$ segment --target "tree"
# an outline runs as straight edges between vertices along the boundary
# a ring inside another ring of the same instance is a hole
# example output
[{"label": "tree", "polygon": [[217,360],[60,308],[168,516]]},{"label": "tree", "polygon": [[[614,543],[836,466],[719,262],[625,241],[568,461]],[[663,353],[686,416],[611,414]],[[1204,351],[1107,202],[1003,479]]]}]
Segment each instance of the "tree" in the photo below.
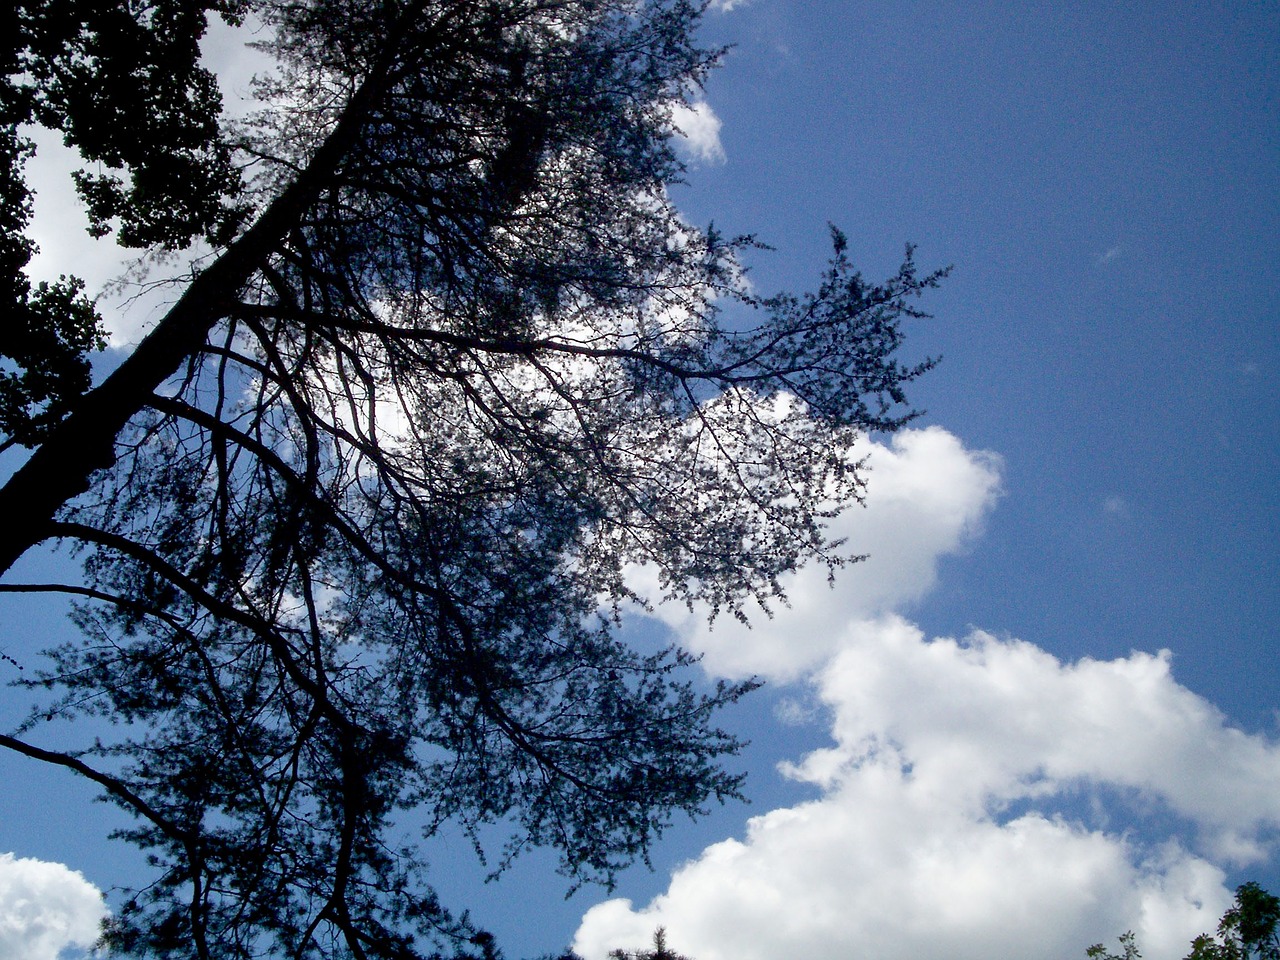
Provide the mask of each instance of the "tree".
[{"label": "tree", "polygon": [[[1258,883],[1250,881],[1237,888],[1234,904],[1221,917],[1216,936],[1203,933],[1191,942],[1191,951],[1184,960],[1280,960],[1280,937],[1277,933],[1277,926],[1280,922],[1280,899],[1264,890]],[[1124,952],[1122,957],[1109,953],[1101,943],[1087,949],[1087,956],[1099,960],[1136,960],[1140,957],[1133,932],[1128,932],[1119,938]]]},{"label": "tree", "polygon": [[181,249],[200,236],[216,242],[229,239],[243,212],[232,202],[240,187],[240,175],[218,130],[220,100],[214,76],[199,65],[199,45],[209,9],[236,23],[246,8],[239,0],[203,4],[170,0],[128,5],[69,0],[38,2],[21,0],[12,7],[8,45],[0,48],[6,81],[0,88],[0,297],[7,316],[0,354],[13,368],[0,372],[0,432],[6,445],[38,443],[91,383],[88,352],[104,346],[97,315],[74,277],[32,287],[24,272],[36,248],[24,232],[30,220],[32,195],[21,172],[35,145],[19,131],[32,123],[60,131],[87,161],[130,174],[129,185],[114,173],[78,172],[76,186],[87,206],[92,234],[104,237],[115,225],[125,246]]},{"label": "tree", "polygon": [[1122,954],[1111,954],[1102,943],[1095,944],[1086,949],[1086,956],[1092,960],[1141,960],[1141,954],[1137,946],[1135,933],[1128,931],[1118,938]]},{"label": "tree", "polygon": [[1280,899],[1266,891],[1255,882],[1248,882],[1237,888],[1233,906],[1224,913],[1217,930],[1217,935],[1202,934],[1192,942],[1192,950],[1186,960],[1280,960],[1280,937],[1277,933],[1277,925],[1280,921]]},{"label": "tree", "polygon": [[[610,960],[690,960],[690,959],[669,949],[667,945],[665,928],[659,926],[655,931],[653,938],[653,948],[629,951],[621,948],[612,949],[609,953]],[[569,951],[558,960],[582,960],[576,953]]]},{"label": "tree", "polygon": [[[72,280],[35,298],[42,341],[4,352],[16,369],[4,443],[31,451],[0,491],[0,572],[37,545],[58,542],[81,559],[84,575],[55,583],[2,583],[0,589],[72,596],[82,640],[50,650],[48,665],[18,681],[42,699],[2,746],[89,778],[137,821],[123,836],[149,852],[157,879],[123,902],[105,936],[113,950],[167,958],[497,956],[492,939],[437,901],[404,824],[413,817],[424,839],[453,822],[478,839],[490,823],[510,828],[495,870],[530,845],[555,847],[570,882],[604,881],[647,851],[673,817],[738,795],[741,780],[721,765],[740,746],[712,718],[753,684],[694,685],[682,650],[640,654],[618,638],[623,605],[638,600],[627,572],[641,563],[657,568],[662,595],[737,616],[782,595],[778,578],[808,561],[835,569],[851,558],[825,534],[826,521],[860,496],[863,479],[851,447],[861,432],[896,430],[912,416],[902,390],[932,364],[904,366],[894,358],[915,296],[937,281],[907,262],[886,283],[868,284],[851,268],[843,236],[815,293],[759,299],[743,284],[738,259],[750,242],[688,227],[665,195],[682,168],[671,147],[672,112],[717,59],[692,40],[702,5],[685,0],[280,0],[106,4],[49,0],[23,4],[5,97],[10,193],[21,201],[9,229],[13,290],[25,290],[21,121],[61,129],[95,170],[76,179],[94,233],[146,251],[197,250],[183,295],[112,374],[90,388],[86,371],[97,323]],[[260,83],[261,111],[238,128],[219,121],[216,87],[197,59],[208,12],[263,21],[278,68]],[[111,721],[118,736],[69,751],[39,745],[49,724],[90,716]],[[40,388],[41,363],[74,373]]]},{"label": "tree", "polygon": [[611,950],[610,957],[614,960],[690,960],[685,957],[672,951],[667,947],[665,929],[660,926],[654,933],[652,950],[627,951],[620,949]]}]

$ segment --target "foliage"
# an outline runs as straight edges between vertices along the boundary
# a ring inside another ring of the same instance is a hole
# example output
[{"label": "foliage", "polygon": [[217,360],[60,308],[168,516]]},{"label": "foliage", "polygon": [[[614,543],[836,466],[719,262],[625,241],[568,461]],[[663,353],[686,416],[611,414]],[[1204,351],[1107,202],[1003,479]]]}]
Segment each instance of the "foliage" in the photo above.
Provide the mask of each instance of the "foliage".
[{"label": "foliage", "polygon": [[1141,960],[1141,954],[1136,943],[1136,936],[1132,931],[1128,931],[1118,938],[1122,954],[1116,954],[1110,953],[1101,942],[1086,949],[1086,956],[1094,960]]},{"label": "foliage", "polygon": [[1203,934],[1194,940],[1188,960],[1280,960],[1280,937],[1277,933],[1277,925],[1280,921],[1280,899],[1264,890],[1256,882],[1248,882],[1237,888],[1234,905],[1221,917],[1216,936]]},{"label": "foliage", "polygon": [[74,175],[95,236],[116,230],[123,246],[184,248],[196,237],[228,240],[242,212],[232,201],[241,179],[217,124],[221,103],[214,76],[199,64],[199,44],[210,9],[234,23],[245,9],[240,0],[219,0],[205,4],[174,0],[111,4],[78,0],[20,0],[12,7],[6,44],[0,48],[5,78],[0,90],[0,293],[6,316],[0,352],[11,368],[0,372],[0,429],[9,444],[36,445],[90,385],[89,353],[104,346],[97,315],[74,277],[32,287],[23,272],[37,249],[24,233],[31,215],[32,194],[21,174],[35,145],[20,132],[33,123],[60,132],[94,170],[82,169]]},{"label": "foliage", "polygon": [[[115,228],[125,246],[183,248],[197,237],[226,238],[237,223],[236,210],[226,202],[239,191],[240,177],[218,123],[222,103],[215,78],[200,62],[199,43],[206,30],[209,11],[232,23],[239,22],[248,5],[242,0],[145,0],[129,3],[104,3],[93,0],[18,0],[14,8],[11,48],[4,50],[6,83],[0,90],[3,125],[9,130],[31,122],[59,132],[95,170],[83,169],[75,175],[77,188],[87,208],[92,233],[101,237]],[[14,158],[6,157],[9,177],[15,172]]]},{"label": "foliage", "polygon": [[36,444],[52,424],[65,415],[71,401],[89,388],[91,380],[88,353],[103,345],[96,314],[91,304],[81,296],[82,282],[65,276],[53,284],[43,282],[34,287],[23,272],[36,251],[34,243],[23,234],[31,215],[31,198],[20,171],[24,159],[31,151],[30,142],[18,136],[16,125],[0,126],[0,286],[0,301],[7,310],[0,350],[0,451],[14,444]]},{"label": "foliage", "polygon": [[[672,819],[738,795],[741,780],[722,765],[740,746],[712,718],[753,684],[698,686],[682,650],[635,651],[617,636],[632,591],[634,567],[656,568],[663,596],[738,616],[781,595],[779,577],[808,561],[839,567],[850,557],[824,533],[828,519],[861,496],[856,437],[906,423],[904,387],[931,365],[903,366],[894,358],[914,297],[937,281],[907,262],[884,284],[867,283],[853,270],[842,235],[814,294],[757,298],[742,284],[739,255],[750,243],[689,227],[666,198],[682,168],[671,148],[671,112],[716,60],[691,39],[702,5],[684,0],[269,0],[250,3],[48,3],[20,6],[23,29],[6,97],[112,172],[79,177],[92,229],[150,249],[208,245],[180,299],[112,374],[77,400],[83,382],[27,385],[4,429],[33,452],[0,490],[0,570],[39,543],[58,539],[83,560],[82,581],[0,584],[0,589],[73,595],[83,638],[50,651],[49,666],[22,684],[43,699],[1,745],[90,778],[137,822],[121,836],[147,850],[157,877],[123,902],[104,938],[112,950],[155,957],[496,957],[496,944],[431,892],[421,842],[453,824],[480,843],[494,825],[511,838],[490,855],[496,872],[527,846],[554,847],[570,883],[605,882],[648,850]],[[278,69],[259,83],[262,110],[233,135],[218,125],[216,89],[195,56],[208,12],[265,23]],[[19,364],[71,371],[95,336],[70,280],[58,307],[79,324],[48,319]],[[111,722],[115,735],[74,751],[39,746],[50,723],[85,717]],[[17,159],[8,171],[23,204]],[[10,258],[19,287],[27,260]]]},{"label": "foliage", "polygon": [[[1266,891],[1257,882],[1248,882],[1237,888],[1234,904],[1224,914],[1219,923],[1216,935],[1202,934],[1193,940],[1186,960],[1280,960],[1280,937],[1276,931],[1280,920],[1280,899]],[[1096,960],[1136,960],[1140,957],[1133,932],[1128,932],[1119,938],[1123,951],[1123,957],[1108,953],[1101,943],[1087,949],[1087,956]]]}]

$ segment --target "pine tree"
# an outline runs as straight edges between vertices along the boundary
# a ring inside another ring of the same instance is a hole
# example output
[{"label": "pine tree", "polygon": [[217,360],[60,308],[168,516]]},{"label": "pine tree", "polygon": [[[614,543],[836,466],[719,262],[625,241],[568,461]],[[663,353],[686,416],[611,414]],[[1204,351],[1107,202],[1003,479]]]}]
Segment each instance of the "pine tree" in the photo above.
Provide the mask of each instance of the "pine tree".
[{"label": "pine tree", "polygon": [[[40,544],[61,543],[83,560],[83,574],[58,583],[3,583],[3,590],[71,595],[83,639],[51,651],[48,666],[22,682],[41,698],[28,721],[0,744],[89,778],[137,821],[124,837],[149,852],[157,877],[117,910],[106,938],[113,949],[171,958],[497,956],[493,940],[444,907],[431,889],[421,843],[393,843],[391,825],[409,809],[423,822],[423,843],[445,825],[510,827],[499,867],[529,845],[555,848],[570,882],[605,881],[647,851],[671,818],[738,795],[741,780],[721,765],[740,746],[712,717],[752,684],[696,685],[682,650],[640,654],[618,637],[622,609],[635,597],[630,569],[656,568],[663,596],[737,616],[780,595],[779,577],[808,561],[840,567],[849,557],[824,526],[863,489],[854,439],[906,423],[904,387],[930,365],[902,366],[894,357],[914,297],[936,281],[907,263],[882,285],[854,272],[841,235],[816,293],[759,299],[741,281],[742,241],[686,225],[665,192],[683,170],[672,148],[672,112],[717,59],[692,39],[702,5],[684,0],[274,0],[202,4],[23,2],[3,100],[8,141],[8,280],[35,320],[5,321],[4,442],[31,452],[0,490],[0,571]],[[206,249],[181,297],[113,373],[91,386],[86,358],[99,334],[74,280],[32,295],[25,273],[22,122],[62,130],[90,164],[77,181],[95,233],[144,250]],[[235,129],[220,120],[216,86],[197,58],[208,13],[263,22],[277,70],[260,85],[261,111]],[[88,715],[113,720],[118,737],[72,751],[40,746],[47,724]]]}]

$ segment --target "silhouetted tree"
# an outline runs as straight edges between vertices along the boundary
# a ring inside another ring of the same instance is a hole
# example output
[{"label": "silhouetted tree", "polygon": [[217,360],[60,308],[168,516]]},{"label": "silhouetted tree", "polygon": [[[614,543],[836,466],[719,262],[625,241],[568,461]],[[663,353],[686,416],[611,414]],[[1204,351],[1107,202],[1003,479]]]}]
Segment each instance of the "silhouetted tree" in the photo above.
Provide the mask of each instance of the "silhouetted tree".
[{"label": "silhouetted tree", "polygon": [[[496,868],[531,844],[554,847],[571,882],[605,881],[647,850],[673,816],[737,795],[740,779],[720,766],[739,746],[711,718],[752,684],[694,688],[681,650],[639,654],[615,635],[635,565],[656,569],[662,595],[737,615],[780,594],[779,577],[810,560],[838,567],[848,559],[824,524],[862,491],[854,439],[907,421],[903,386],[929,367],[894,360],[912,298],[936,281],[907,263],[885,284],[867,284],[849,265],[843,236],[815,294],[758,299],[742,284],[737,259],[745,244],[683,223],[665,193],[682,169],[670,146],[672,112],[716,59],[691,39],[703,5],[685,0],[273,0],[217,3],[21,3],[5,98],[6,279],[28,320],[5,321],[4,443],[32,449],[0,491],[0,571],[38,544],[61,541],[83,559],[83,577],[1,587],[72,595],[83,639],[50,651],[50,666],[22,682],[45,697],[1,745],[90,778],[138,822],[122,836],[147,850],[158,875],[117,910],[106,938],[112,949],[166,958],[498,956],[494,942],[438,903],[416,844],[392,842],[392,825],[412,809],[428,838],[447,823],[511,828]],[[206,248],[180,298],[115,371],[85,392],[97,322],[72,281],[32,292],[25,276],[24,122],[61,129],[94,170],[77,178],[93,232],[145,250]],[[196,55],[207,12],[264,22],[277,70],[260,83],[261,111],[234,131],[219,123],[216,87]],[[110,719],[118,736],[74,750],[40,746],[46,724],[88,715]]]},{"label": "silhouetted tree", "polygon": [[85,0],[17,0],[7,21],[9,41],[0,42],[5,81],[0,87],[0,301],[5,313],[0,359],[10,361],[0,375],[0,446],[37,444],[91,384],[88,354],[103,344],[96,313],[75,278],[32,286],[24,272],[36,248],[24,231],[30,219],[32,194],[21,173],[35,146],[22,132],[34,123],[59,132],[96,169],[77,172],[76,185],[89,214],[91,232],[102,237],[114,228],[125,246],[181,249],[200,237],[216,242],[229,239],[245,212],[234,203],[242,182],[229,145],[219,134],[220,98],[214,76],[198,62],[209,10],[235,24],[248,6],[240,0],[204,3],[174,0],[114,4]]},{"label": "silhouetted tree", "polygon": [[[1202,934],[1191,942],[1191,951],[1184,960],[1280,960],[1280,938],[1276,932],[1280,920],[1280,899],[1269,893],[1255,882],[1248,882],[1237,888],[1235,901],[1222,917],[1216,935]],[[1133,933],[1129,932],[1119,937],[1124,956],[1109,953],[1101,943],[1087,949],[1087,956],[1096,960],[1138,960],[1140,956]]]},{"label": "silhouetted tree", "polygon": [[1188,960],[1280,960],[1280,938],[1277,934],[1277,926],[1280,921],[1280,899],[1266,891],[1255,882],[1248,882],[1237,888],[1234,905],[1221,917],[1216,936],[1203,934],[1194,940]]},{"label": "silhouetted tree", "polygon": [[612,950],[609,955],[614,960],[688,960],[690,959],[669,949],[666,942],[665,928],[659,927],[654,933],[652,949],[645,949],[630,951],[619,949]]},{"label": "silhouetted tree", "polygon": [[1094,960],[1141,960],[1141,955],[1136,942],[1136,936],[1131,930],[1118,937],[1119,945],[1123,953],[1115,954],[1108,951],[1104,944],[1096,944],[1086,949],[1086,956]]}]

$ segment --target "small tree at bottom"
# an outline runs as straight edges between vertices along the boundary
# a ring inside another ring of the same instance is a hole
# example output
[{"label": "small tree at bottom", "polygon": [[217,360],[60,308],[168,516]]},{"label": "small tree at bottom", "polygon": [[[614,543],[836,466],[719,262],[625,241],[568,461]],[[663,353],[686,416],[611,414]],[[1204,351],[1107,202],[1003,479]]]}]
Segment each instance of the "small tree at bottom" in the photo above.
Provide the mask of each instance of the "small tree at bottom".
[{"label": "small tree at bottom", "polygon": [[642,949],[634,951],[627,951],[618,948],[609,953],[611,960],[690,960],[690,959],[669,949],[667,945],[665,928],[659,926],[654,933],[652,949]]},{"label": "small tree at bottom", "polygon": [[[1280,935],[1276,932],[1280,921],[1280,898],[1269,893],[1255,882],[1248,882],[1237,888],[1234,904],[1223,916],[1219,923],[1216,936],[1203,933],[1191,942],[1191,951],[1184,960],[1280,960]],[[1086,954],[1091,960],[1141,960],[1134,933],[1130,931],[1118,938],[1123,954],[1112,954],[1100,943],[1087,948]]]}]

